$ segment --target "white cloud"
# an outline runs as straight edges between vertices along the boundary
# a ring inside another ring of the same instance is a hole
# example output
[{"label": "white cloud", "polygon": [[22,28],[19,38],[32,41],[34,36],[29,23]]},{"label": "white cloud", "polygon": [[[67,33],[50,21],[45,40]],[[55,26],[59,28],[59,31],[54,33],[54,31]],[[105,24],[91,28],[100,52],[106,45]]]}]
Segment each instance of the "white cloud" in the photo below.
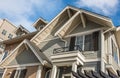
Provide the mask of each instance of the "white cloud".
[{"label": "white cloud", "polygon": [[35,21],[32,20],[34,17],[35,16],[51,15],[59,8],[60,8],[61,4],[61,1],[59,0],[52,0],[54,1],[48,0],[3,0],[5,1],[1,1],[0,4],[0,17],[5,18],[6,18],[11,21],[13,22],[11,23],[18,25],[20,24],[24,26],[31,31],[33,31],[33,27],[31,26]]},{"label": "white cloud", "polygon": [[118,6],[119,1],[117,0],[79,0],[76,2],[77,6],[82,7],[86,7],[93,10],[97,12],[103,13],[107,15],[111,15],[115,13],[116,13]]}]

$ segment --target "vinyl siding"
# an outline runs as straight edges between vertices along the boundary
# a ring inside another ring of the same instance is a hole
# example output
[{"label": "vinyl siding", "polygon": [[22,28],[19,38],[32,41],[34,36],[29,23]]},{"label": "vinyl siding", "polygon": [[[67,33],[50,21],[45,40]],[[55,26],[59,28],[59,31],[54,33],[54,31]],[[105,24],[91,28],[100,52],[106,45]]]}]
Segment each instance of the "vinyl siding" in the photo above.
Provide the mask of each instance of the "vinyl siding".
[{"label": "vinyl siding", "polygon": [[24,64],[35,63],[39,63],[39,61],[32,51],[30,50],[25,50],[23,51],[19,54],[17,55],[15,59],[11,62],[9,63],[10,67],[12,65],[19,65]]}]

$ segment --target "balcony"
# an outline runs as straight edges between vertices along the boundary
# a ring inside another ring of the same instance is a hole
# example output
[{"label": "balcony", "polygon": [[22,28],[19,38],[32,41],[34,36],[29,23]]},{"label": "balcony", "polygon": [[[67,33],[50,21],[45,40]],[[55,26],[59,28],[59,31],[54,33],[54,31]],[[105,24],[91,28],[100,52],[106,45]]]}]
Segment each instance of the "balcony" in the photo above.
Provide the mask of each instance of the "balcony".
[{"label": "balcony", "polygon": [[117,65],[117,63],[114,59],[112,55],[108,55],[108,63],[106,64],[106,68],[112,71],[113,73],[117,73],[116,70],[120,70],[120,67],[118,63]]},{"label": "balcony", "polygon": [[63,65],[68,65],[68,66],[72,64],[73,62],[77,62],[78,64],[83,65],[85,61],[85,58],[83,54],[82,55],[82,51],[80,47],[79,46],[75,46],[74,49],[70,50],[69,47],[70,46],[66,47],[63,47],[54,49],[53,51],[53,55],[51,57],[52,63],[57,64],[59,66],[63,66],[61,65],[65,66]]}]

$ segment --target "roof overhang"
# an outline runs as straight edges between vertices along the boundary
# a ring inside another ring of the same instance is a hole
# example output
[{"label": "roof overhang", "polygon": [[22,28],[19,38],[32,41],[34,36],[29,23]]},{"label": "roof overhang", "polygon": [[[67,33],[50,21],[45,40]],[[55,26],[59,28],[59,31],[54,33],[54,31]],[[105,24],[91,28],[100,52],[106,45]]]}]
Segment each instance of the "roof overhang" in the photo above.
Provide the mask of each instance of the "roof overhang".
[{"label": "roof overhang", "polygon": [[21,42],[25,39],[30,39],[35,35],[36,35],[38,31],[36,31],[31,33],[30,33],[20,36],[10,39],[2,41],[0,43],[1,44],[11,45],[12,44]]},{"label": "roof overhang", "polygon": [[[36,57],[38,58],[38,60],[40,61],[41,65],[45,65],[45,66],[51,67],[50,61],[49,63],[46,57],[45,58],[42,58],[44,54],[42,52],[40,52],[40,50],[36,49],[29,40],[25,40],[15,48],[0,64],[1,67],[6,67],[12,60],[15,59],[15,58],[19,53],[22,52],[24,49],[29,47],[33,53],[35,54]],[[39,53],[41,53],[39,54]],[[40,55],[40,54],[42,54]],[[42,55],[42,56],[41,55]]]},{"label": "roof overhang", "polygon": [[47,25],[49,23],[47,21],[42,18],[39,18],[38,20],[34,22],[32,26],[36,27],[39,22],[41,22]]},{"label": "roof overhang", "polygon": [[113,28],[114,26],[111,20],[111,19],[101,15],[91,12],[81,9],[69,6],[67,7],[71,9],[78,11],[69,19],[71,20],[67,21],[67,23],[62,26],[55,34],[55,37],[57,35],[63,37],[68,30],[71,26],[70,26],[72,22],[73,24],[73,20],[75,22],[74,20],[78,17],[80,17],[81,20],[80,20],[84,28],[86,27],[86,22],[87,24],[86,20],[88,20],[96,23],[102,26],[110,28]]}]

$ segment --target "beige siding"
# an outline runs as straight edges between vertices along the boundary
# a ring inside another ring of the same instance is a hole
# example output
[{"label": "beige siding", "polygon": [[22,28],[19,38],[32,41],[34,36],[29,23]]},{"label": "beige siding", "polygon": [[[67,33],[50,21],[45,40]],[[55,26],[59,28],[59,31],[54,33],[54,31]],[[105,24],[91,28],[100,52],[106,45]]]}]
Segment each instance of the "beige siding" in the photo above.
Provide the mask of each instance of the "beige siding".
[{"label": "beige siding", "polygon": [[16,68],[8,68],[5,74],[4,78],[10,78],[11,74]]},{"label": "beige siding", "polygon": [[67,34],[67,35],[79,33],[91,30],[98,28],[104,27],[100,25],[90,21],[87,21],[85,29],[82,24],[78,25],[74,30],[69,33],[71,34]]},{"label": "beige siding", "polygon": [[[4,40],[7,40],[10,33],[11,34],[13,35],[16,36],[14,32],[16,28],[16,27],[12,25],[12,24],[5,20],[4,22],[3,20],[3,23],[0,28],[0,38]],[[7,31],[6,35],[4,35],[3,36],[2,31],[5,30]]]},{"label": "beige siding", "polygon": [[26,76],[25,78],[36,78],[38,67],[39,66],[30,66],[32,67],[27,67],[27,71]]},{"label": "beige siding", "polygon": [[[27,71],[25,78],[36,78],[38,67],[39,66],[29,66],[31,67],[26,67]],[[11,74],[13,71],[14,70],[16,70],[16,68],[8,68],[5,74],[4,78],[10,78]]]}]

